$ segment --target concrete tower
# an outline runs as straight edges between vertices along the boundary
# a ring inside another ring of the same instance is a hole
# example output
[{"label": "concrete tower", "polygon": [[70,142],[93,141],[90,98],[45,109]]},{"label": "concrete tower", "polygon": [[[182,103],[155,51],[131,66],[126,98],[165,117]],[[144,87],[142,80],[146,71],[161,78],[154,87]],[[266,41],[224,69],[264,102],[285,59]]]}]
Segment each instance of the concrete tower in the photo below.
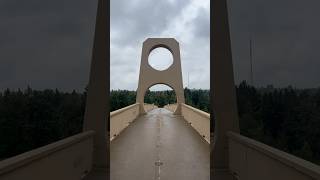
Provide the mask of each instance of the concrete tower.
[{"label": "concrete tower", "polygon": [[[144,102],[144,97],[147,90],[152,86],[158,84],[164,84],[169,86],[175,91],[177,99],[177,108],[174,114],[181,114],[181,103],[185,103],[185,102],[182,77],[181,64],[179,44],[174,38],[149,38],[144,41],[142,51],[139,79],[136,102],[140,104],[140,114],[146,113],[143,106]],[[153,68],[149,65],[148,60],[149,55],[152,50],[159,47],[162,47],[167,49],[172,53],[173,57],[173,63],[168,69],[161,71],[157,70]]]}]

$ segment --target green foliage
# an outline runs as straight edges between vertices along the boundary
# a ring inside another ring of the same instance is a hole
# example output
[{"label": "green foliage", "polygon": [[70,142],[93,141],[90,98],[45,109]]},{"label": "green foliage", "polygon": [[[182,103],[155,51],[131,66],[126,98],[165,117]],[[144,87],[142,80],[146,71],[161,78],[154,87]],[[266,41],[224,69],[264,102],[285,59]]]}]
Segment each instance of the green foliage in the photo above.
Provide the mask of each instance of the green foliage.
[{"label": "green foliage", "polygon": [[190,105],[191,106],[206,112],[210,113],[210,100],[209,93],[210,95],[210,90],[195,89],[191,89],[185,88],[184,91],[185,98],[186,104]]},{"label": "green foliage", "polygon": [[[295,89],[291,87],[283,88],[274,88],[272,85],[265,88],[255,88],[248,85],[244,80],[236,89],[241,134],[262,142],[320,165],[320,88],[316,89]],[[39,91],[28,88],[23,91],[19,90],[15,91],[6,90],[0,93],[0,159],[10,157],[24,152],[53,142],[75,134],[81,132],[84,114],[86,93],[78,93],[74,91],[70,93],[66,93],[55,90],[47,90]],[[208,112],[210,112],[210,105],[209,90],[191,89],[186,88],[184,91],[186,103],[198,109]],[[110,112],[135,103],[136,99],[136,92],[125,90],[112,90],[110,93]],[[171,104],[176,102],[176,97],[174,91],[147,91],[144,99],[145,103],[154,104],[161,107],[167,104]]]},{"label": "green foliage", "polygon": [[[186,100],[186,104],[190,105],[194,107],[209,113],[210,112],[209,97],[209,90],[193,89],[187,89],[187,87],[184,91]],[[113,111],[127,106],[135,103],[136,97],[136,92],[134,91],[122,90],[112,90],[110,93],[110,101],[111,111]],[[144,98],[144,102],[150,104],[154,104],[159,107],[163,107],[164,105],[177,103],[176,102],[176,96],[174,91],[172,90],[160,91],[153,91],[147,90],[147,91]]]},{"label": "green foliage", "polygon": [[136,100],[136,93],[135,91],[121,90],[111,90],[110,95],[110,110],[111,112],[124,107],[134,104]]},{"label": "green foliage", "polygon": [[290,87],[278,89],[269,86],[266,88],[255,88],[250,86],[245,82],[243,82],[236,88],[237,92],[237,99],[240,122],[240,128],[241,134],[265,143],[274,147],[295,155],[315,163],[320,164],[320,109],[320,89],[307,89],[301,90]]},{"label": "green foliage", "polygon": [[53,142],[78,133],[82,131],[82,126],[85,103],[85,95],[74,92],[70,93],[63,93],[56,90],[48,90],[38,91],[28,88],[24,91],[19,90],[14,92],[7,89],[2,93],[0,93],[0,159],[16,155],[21,153]]},{"label": "green foliage", "polygon": [[148,90],[145,95],[144,100],[144,102],[150,104],[154,104],[159,107],[163,107],[163,106],[168,104],[172,104],[176,103],[176,96],[173,90],[159,91],[152,91]]}]

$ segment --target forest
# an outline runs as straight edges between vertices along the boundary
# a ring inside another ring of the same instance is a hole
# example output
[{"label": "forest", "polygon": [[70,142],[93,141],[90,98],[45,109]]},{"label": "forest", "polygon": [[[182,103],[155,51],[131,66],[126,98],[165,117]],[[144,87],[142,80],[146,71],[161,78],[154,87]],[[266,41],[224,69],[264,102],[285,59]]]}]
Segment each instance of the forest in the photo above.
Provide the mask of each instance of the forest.
[{"label": "forest", "polygon": [[[193,89],[189,89],[185,88],[184,91],[186,104],[188,104],[192,106],[202,110],[209,113],[209,90]],[[135,103],[136,99],[136,92],[134,91],[122,90],[112,90],[110,94],[110,103],[111,111],[113,111],[127,106]],[[145,95],[144,102],[150,104],[154,104],[158,106],[159,107],[163,107],[164,105],[176,103],[176,96],[173,90],[159,91],[152,91],[148,90]]]},{"label": "forest", "polygon": [[[291,87],[281,88],[275,88],[271,85],[257,88],[249,85],[245,81],[236,86],[237,100],[241,134],[257,140],[320,165],[320,88],[308,89],[300,89]],[[81,132],[85,107],[86,91],[82,92],[62,92],[58,90],[34,90],[29,87],[24,90],[12,90],[6,89],[0,93],[0,159],[4,159],[56,141],[75,134]],[[194,107],[210,113],[209,90],[191,89],[186,88],[184,91],[186,103]],[[120,90],[110,90],[110,110],[113,111],[135,103],[136,91]],[[176,102],[175,91],[147,91],[145,98],[145,103],[155,104],[159,107]]]}]

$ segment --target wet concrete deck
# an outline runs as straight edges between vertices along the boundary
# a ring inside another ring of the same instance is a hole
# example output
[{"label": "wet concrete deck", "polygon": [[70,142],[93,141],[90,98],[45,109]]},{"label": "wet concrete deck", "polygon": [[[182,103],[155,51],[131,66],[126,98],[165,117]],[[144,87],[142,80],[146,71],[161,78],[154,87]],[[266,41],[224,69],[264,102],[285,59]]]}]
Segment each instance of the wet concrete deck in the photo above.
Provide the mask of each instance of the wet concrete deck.
[{"label": "wet concrete deck", "polygon": [[154,179],[173,180],[181,179],[186,180],[208,180],[210,172],[210,148],[208,143],[204,141],[196,131],[180,116],[176,116],[166,109],[160,108],[151,111],[146,115],[140,117],[136,120],[115,139],[111,142],[110,151],[110,176],[111,180],[150,180]]}]

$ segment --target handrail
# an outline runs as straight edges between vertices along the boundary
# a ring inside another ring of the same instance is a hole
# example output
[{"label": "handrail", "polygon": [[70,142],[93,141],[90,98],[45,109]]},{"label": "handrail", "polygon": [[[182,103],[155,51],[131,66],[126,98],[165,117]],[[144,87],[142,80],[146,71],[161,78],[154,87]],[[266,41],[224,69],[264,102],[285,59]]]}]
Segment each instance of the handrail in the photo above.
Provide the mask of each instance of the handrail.
[{"label": "handrail", "polygon": [[110,141],[113,141],[115,137],[119,135],[123,130],[127,128],[130,124],[132,122],[139,116],[139,107],[140,109],[139,103],[134,103],[136,104],[133,104],[115,111],[111,112],[110,113]]},{"label": "handrail", "polygon": [[194,112],[198,113],[206,118],[209,118],[210,120],[210,114],[201,110],[195,108],[191,106],[184,103],[181,103],[181,105],[186,107],[194,111]]},{"label": "handrail", "polygon": [[20,167],[32,162],[46,157],[51,154],[77,143],[83,140],[93,137],[93,136],[95,132],[90,130],[67,138],[61,140],[42,147],[26,152],[10,158],[0,161],[0,175],[6,173],[7,173]]},{"label": "handrail", "polygon": [[190,106],[183,103],[180,105],[182,106],[181,111],[182,115],[186,121],[190,123],[190,124],[202,137],[206,142],[210,144],[210,114],[203,111],[197,109],[191,106]]},{"label": "handrail", "polygon": [[130,105],[120,109],[110,112],[110,119],[113,115],[114,116],[131,108],[137,105],[139,105],[139,103],[135,103],[135,104]]},{"label": "handrail", "polygon": [[320,166],[318,166],[308,161],[302,159],[295,156],[262,143],[233,132],[228,132],[227,135],[229,138],[245,146],[253,149],[277,161],[279,161],[287,166],[297,170],[303,174],[316,179],[320,179]]},{"label": "handrail", "polygon": [[[110,113],[110,141],[111,141],[117,136],[125,129],[130,125],[130,123],[134,121],[140,114],[139,112],[141,107],[140,108],[139,103],[134,103],[136,104],[133,104],[115,111],[111,112]],[[151,105],[151,108],[148,108],[148,110],[151,110],[155,108],[153,107],[157,107],[153,104],[150,104],[144,103],[145,106]]]},{"label": "handrail", "polygon": [[[176,102],[175,104],[168,104],[164,106],[164,108],[170,111],[174,112],[176,110],[177,106]],[[174,109],[169,109],[172,107],[174,107]]]}]

